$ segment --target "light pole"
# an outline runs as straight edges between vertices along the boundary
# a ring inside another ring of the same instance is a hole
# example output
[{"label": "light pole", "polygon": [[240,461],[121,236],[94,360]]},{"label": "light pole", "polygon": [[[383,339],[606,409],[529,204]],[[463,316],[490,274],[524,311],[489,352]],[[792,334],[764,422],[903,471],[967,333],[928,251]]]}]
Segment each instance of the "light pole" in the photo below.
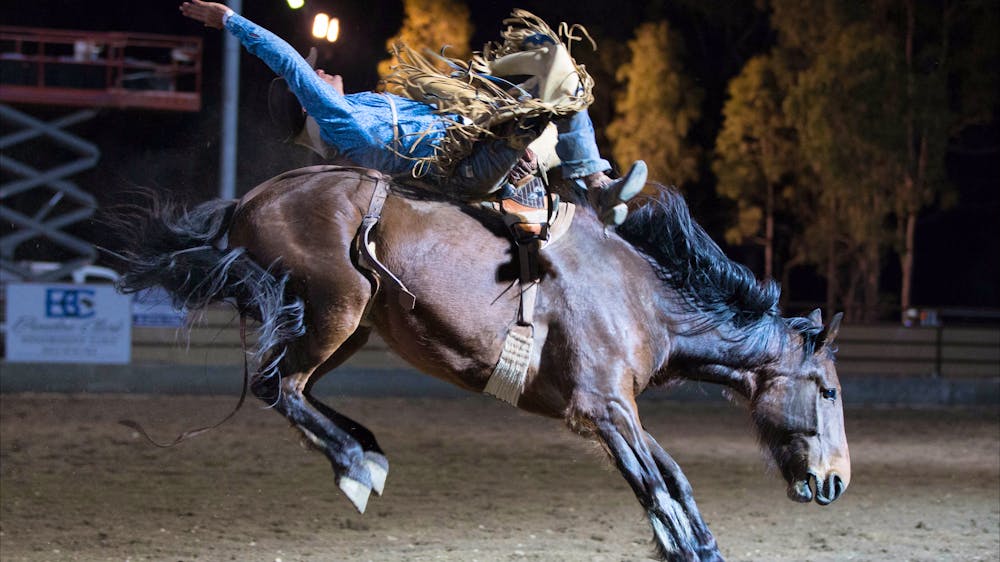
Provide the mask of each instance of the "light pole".
[{"label": "light pole", "polygon": [[[240,67],[239,69],[240,44],[238,39],[230,33],[225,33],[223,49],[222,104],[219,193],[222,199],[232,199],[236,197],[236,171],[239,87]],[[235,12],[239,14],[242,10],[242,0],[230,0],[228,5]]]}]

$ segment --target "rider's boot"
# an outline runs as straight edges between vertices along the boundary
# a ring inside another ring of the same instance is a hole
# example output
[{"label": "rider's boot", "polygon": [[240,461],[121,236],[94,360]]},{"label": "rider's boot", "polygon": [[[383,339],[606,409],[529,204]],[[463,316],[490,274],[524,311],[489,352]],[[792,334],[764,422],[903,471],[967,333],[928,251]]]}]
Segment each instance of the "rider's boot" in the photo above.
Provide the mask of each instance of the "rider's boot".
[{"label": "rider's boot", "polygon": [[646,182],[647,174],[646,164],[641,160],[637,160],[624,176],[613,180],[603,172],[598,172],[581,178],[583,185],[587,188],[589,201],[605,224],[611,226],[621,225],[627,217],[628,209],[626,203],[641,191]]},{"label": "rider's boot", "polygon": [[538,175],[538,162],[535,153],[530,149],[526,149],[518,162],[509,172],[505,182],[498,194],[499,206],[505,222],[514,232],[518,239],[544,236],[544,226],[549,218],[548,198],[545,186]]}]

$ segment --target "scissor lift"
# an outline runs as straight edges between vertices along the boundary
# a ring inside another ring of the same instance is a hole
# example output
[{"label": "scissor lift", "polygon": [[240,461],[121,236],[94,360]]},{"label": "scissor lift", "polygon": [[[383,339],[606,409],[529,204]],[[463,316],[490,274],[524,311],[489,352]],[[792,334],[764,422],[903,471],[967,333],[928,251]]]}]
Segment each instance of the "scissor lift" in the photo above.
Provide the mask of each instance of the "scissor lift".
[{"label": "scissor lift", "polygon": [[[0,218],[3,224],[0,237],[0,268],[22,280],[41,281],[65,278],[81,267],[93,263],[98,253],[92,244],[69,233],[67,228],[94,215],[96,199],[69,178],[95,166],[101,154],[96,145],[66,130],[70,127],[96,117],[98,108],[180,111],[198,111],[201,106],[202,68],[202,43],[201,38],[131,33],[74,31],[0,26],[0,172]],[[39,270],[17,260],[17,248],[42,238],[59,247],[65,256],[58,267]],[[64,115],[47,121],[28,113],[30,106],[45,108],[58,107],[69,109]],[[27,142],[44,143],[45,150],[20,151],[21,160],[11,157],[13,147]]]}]

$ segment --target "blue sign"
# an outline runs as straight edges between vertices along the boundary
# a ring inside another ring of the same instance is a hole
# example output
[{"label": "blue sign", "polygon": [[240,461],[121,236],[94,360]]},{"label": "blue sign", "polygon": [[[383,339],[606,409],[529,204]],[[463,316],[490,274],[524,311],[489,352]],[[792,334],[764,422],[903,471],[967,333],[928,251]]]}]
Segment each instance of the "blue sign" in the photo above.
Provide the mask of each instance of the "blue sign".
[{"label": "blue sign", "polygon": [[46,318],[91,318],[96,314],[95,307],[95,291],[87,289],[78,289],[48,288],[46,292]]}]

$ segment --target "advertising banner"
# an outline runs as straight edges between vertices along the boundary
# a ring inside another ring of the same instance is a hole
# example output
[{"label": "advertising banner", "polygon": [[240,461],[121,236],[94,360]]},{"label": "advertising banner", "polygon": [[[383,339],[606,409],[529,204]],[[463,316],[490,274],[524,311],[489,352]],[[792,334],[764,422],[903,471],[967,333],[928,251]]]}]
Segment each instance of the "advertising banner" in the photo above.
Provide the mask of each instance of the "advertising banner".
[{"label": "advertising banner", "polygon": [[118,294],[111,285],[22,283],[11,283],[6,285],[6,315],[5,346],[7,361],[15,362],[126,364],[131,360],[131,330],[130,297]]}]

